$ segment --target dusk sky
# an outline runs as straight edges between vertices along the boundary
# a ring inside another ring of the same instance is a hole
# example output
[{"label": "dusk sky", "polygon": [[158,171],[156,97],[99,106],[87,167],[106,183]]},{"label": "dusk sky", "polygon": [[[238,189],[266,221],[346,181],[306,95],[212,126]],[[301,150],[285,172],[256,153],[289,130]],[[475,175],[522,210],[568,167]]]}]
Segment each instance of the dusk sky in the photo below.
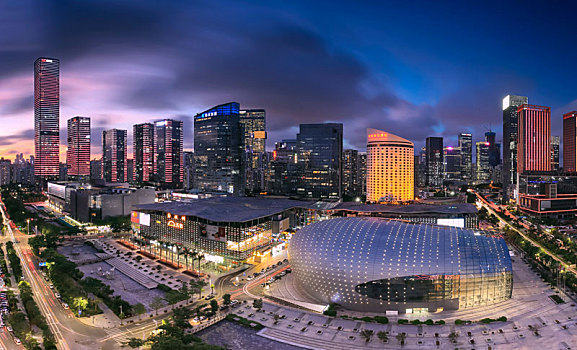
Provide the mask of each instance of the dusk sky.
[{"label": "dusk sky", "polygon": [[467,1],[294,1],[158,1],[0,0],[0,156],[11,158],[17,153],[33,154],[33,62],[39,56],[59,58],[61,65],[61,154],[64,150],[66,120],[77,115],[92,117],[92,158],[100,157],[101,131],[108,128],[128,129],[131,142],[133,124],[164,118],[184,119],[186,149],[193,149],[192,116],[215,105],[236,100],[244,108],[263,108],[267,110],[268,149],[283,138],[295,138],[299,123],[344,122],[345,147],[365,148],[367,127],[385,130],[414,141],[416,148],[422,146],[426,136],[444,136],[446,145],[454,145],[458,132],[473,132],[474,141],[479,141],[490,127],[501,140],[502,122],[501,100],[507,94],[527,95],[530,103],[552,107],[553,135],[561,135],[562,114],[577,108],[577,28],[575,24],[576,2],[558,0],[553,7],[548,1],[484,1],[474,5]]}]

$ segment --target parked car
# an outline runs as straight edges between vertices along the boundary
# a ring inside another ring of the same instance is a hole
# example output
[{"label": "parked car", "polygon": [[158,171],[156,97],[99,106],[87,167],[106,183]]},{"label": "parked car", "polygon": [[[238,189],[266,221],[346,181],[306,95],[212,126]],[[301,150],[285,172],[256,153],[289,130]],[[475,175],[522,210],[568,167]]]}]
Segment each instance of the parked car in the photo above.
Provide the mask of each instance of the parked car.
[{"label": "parked car", "polygon": [[66,303],[62,303],[63,308],[65,309],[69,309],[69,305]]}]

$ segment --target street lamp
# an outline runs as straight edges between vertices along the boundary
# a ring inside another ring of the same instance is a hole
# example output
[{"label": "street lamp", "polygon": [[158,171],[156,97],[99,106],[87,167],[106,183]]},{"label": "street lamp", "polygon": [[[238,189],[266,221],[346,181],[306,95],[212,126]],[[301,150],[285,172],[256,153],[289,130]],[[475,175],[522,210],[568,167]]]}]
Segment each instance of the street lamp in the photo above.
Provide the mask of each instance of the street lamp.
[{"label": "street lamp", "polygon": [[27,221],[27,235],[31,234],[29,232],[29,230],[30,218],[29,218],[25,221]]}]

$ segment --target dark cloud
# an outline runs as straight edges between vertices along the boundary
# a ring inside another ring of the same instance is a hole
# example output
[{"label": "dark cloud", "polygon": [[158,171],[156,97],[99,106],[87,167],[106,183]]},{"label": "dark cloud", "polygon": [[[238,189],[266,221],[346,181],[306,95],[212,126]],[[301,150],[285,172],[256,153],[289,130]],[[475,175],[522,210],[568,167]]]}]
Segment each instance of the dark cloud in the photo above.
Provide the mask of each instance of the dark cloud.
[{"label": "dark cloud", "polygon": [[33,140],[34,138],[34,130],[32,129],[28,129],[16,134],[6,135],[4,135],[0,136],[0,146],[7,146],[19,141],[26,141]]},{"label": "dark cloud", "polygon": [[[91,1],[63,0],[55,1],[23,0],[13,4],[0,3],[0,30],[11,35],[0,35],[0,62],[11,69],[0,70],[0,78],[20,74],[31,74],[33,60],[39,56],[54,56],[61,59],[61,82],[86,79],[87,88],[114,72],[106,83],[115,94],[104,99],[91,110],[73,108],[93,117],[93,150],[98,150],[102,130],[115,127],[131,130],[131,123],[172,117],[185,121],[185,147],[192,147],[192,115],[218,104],[236,100],[245,108],[266,108],[270,147],[277,140],[294,137],[295,128],[300,123],[344,122],[346,145],[364,149],[366,127],[383,129],[418,143],[434,133],[454,139],[459,132],[473,130],[478,141],[487,127],[500,132],[500,99],[509,92],[535,96],[536,87],[532,80],[513,73],[519,67],[532,72],[525,57],[498,40],[503,28],[484,28],[478,24],[487,22],[481,7],[479,16],[461,6],[445,6],[464,17],[462,27],[455,21],[438,23],[442,18],[406,6],[372,5],[347,14],[348,7],[339,2],[328,7],[296,1],[287,3],[222,1],[216,2],[186,1]],[[29,94],[1,107],[1,114],[20,113],[33,106]],[[486,44],[497,43],[493,50],[479,53],[479,48],[466,39],[468,34]],[[492,52],[501,52],[511,59],[501,65]],[[83,101],[69,101],[64,95],[61,101],[69,105],[82,106]],[[420,91],[422,96],[401,93],[400,84],[405,90]],[[130,111],[131,116],[111,115],[112,111]],[[415,30],[407,14],[418,16]],[[402,80],[407,77],[415,77],[413,85]],[[7,135],[4,140],[18,139]],[[504,20],[499,26],[509,25]]]}]

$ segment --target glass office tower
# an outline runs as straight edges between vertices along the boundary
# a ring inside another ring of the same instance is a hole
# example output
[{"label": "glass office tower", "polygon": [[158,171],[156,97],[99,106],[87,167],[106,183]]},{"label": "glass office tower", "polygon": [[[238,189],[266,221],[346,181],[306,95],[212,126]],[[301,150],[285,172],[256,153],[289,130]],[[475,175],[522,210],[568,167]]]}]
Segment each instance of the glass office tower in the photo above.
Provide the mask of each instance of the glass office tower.
[{"label": "glass office tower", "polygon": [[298,159],[300,172],[297,193],[300,197],[309,198],[338,199],[342,198],[342,163],[343,141],[343,124],[337,123],[324,123],[322,124],[300,124],[300,130],[297,136]]},{"label": "glass office tower", "polygon": [[52,58],[39,58],[35,61],[34,68],[34,113],[35,151],[34,174],[40,180],[57,179],[59,175],[59,147],[60,143],[59,136],[59,60]]},{"label": "glass office tower", "polygon": [[68,172],[67,173],[69,178],[79,180],[89,179],[90,173],[90,162],[91,140],[90,117],[85,117],[77,116],[68,120],[67,125],[67,137],[68,145],[66,157],[67,159]]},{"label": "glass office tower", "polygon": [[110,130],[103,131],[102,140],[103,149],[102,154],[102,174],[105,181],[110,182],[123,182],[128,181],[127,174],[127,130],[112,129]]},{"label": "glass office tower", "polygon": [[170,119],[155,121],[154,142],[154,170],[156,178],[163,187],[176,188],[182,187],[183,177],[183,122]]},{"label": "glass office tower", "polygon": [[244,195],[244,184],[242,162],[243,151],[242,132],[239,113],[240,105],[236,101],[214,107],[196,115],[194,119],[194,133],[195,187],[203,191],[211,191],[226,192],[238,195]]}]

